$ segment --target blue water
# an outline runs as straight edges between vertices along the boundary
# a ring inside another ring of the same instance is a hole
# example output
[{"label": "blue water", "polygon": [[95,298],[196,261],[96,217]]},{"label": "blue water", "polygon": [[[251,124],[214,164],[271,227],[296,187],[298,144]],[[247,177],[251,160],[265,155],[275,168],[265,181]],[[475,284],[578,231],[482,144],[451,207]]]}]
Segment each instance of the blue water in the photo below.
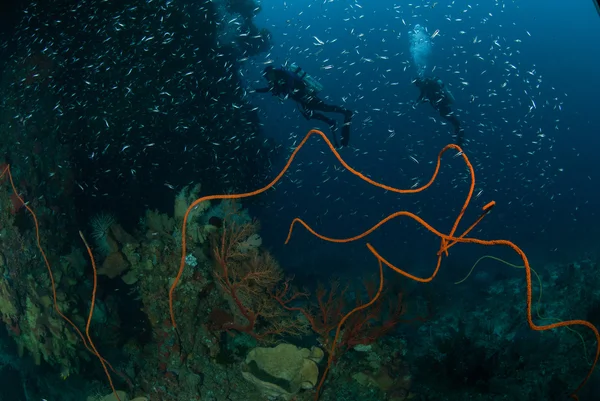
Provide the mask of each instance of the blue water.
[{"label": "blue water", "polygon": [[[470,223],[484,204],[493,199],[498,205],[475,234],[486,239],[502,238],[514,240],[538,263],[554,260],[566,260],[589,250],[598,243],[600,202],[595,185],[600,179],[596,152],[600,139],[596,133],[600,122],[595,101],[600,85],[596,70],[599,57],[593,50],[600,39],[600,21],[591,2],[496,2],[484,5],[458,1],[451,6],[408,6],[393,2],[264,2],[256,21],[272,30],[274,46],[270,52],[247,65],[248,81],[258,87],[263,63],[295,61],[324,84],[323,96],[331,103],[343,103],[357,112],[352,127],[352,148],[341,153],[350,164],[379,181],[402,189],[429,180],[438,151],[451,140],[449,127],[441,125],[437,113],[425,103],[413,110],[406,103],[418,97],[418,91],[411,83],[417,72],[411,60],[408,33],[418,22],[431,32],[440,29],[433,41],[429,74],[441,77],[452,89],[468,141],[464,149],[475,167],[479,195],[465,221]],[[447,155],[443,160],[442,173],[434,187],[422,194],[397,196],[367,186],[345,172],[333,170],[335,162],[322,145],[315,142],[300,154],[301,169],[269,196],[268,216],[276,217],[272,230],[265,230],[281,243],[287,222],[296,214],[314,221],[317,215],[329,234],[341,234],[365,229],[383,216],[400,209],[415,211],[443,231],[447,231],[464,199],[468,186],[462,162]],[[272,97],[255,95],[250,98],[260,109],[265,132],[291,148],[311,127],[327,128],[303,119],[291,102],[282,105]],[[435,254],[435,239],[412,223],[400,222],[386,227],[379,241],[401,251],[402,257],[420,262]],[[335,246],[329,251],[340,254],[339,264],[352,265],[346,250]],[[483,249],[472,249],[464,255],[457,246],[454,256],[475,259]],[[295,259],[293,249],[280,254]]]}]

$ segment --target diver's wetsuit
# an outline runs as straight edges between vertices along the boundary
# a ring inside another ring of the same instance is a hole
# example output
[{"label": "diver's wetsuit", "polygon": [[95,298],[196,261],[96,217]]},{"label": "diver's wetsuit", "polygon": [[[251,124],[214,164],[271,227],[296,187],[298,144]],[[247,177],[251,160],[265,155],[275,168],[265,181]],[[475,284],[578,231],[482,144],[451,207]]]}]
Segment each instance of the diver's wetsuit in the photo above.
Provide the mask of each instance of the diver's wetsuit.
[{"label": "diver's wetsuit", "polygon": [[452,110],[451,105],[453,100],[447,93],[442,81],[437,78],[430,78],[420,79],[420,78],[415,81],[416,86],[421,90],[417,100],[417,104],[427,101],[431,104],[433,108],[439,112],[440,116],[452,124],[454,128],[454,134],[453,136],[457,145],[462,146],[464,139],[464,129],[461,128],[460,122]]},{"label": "diver's wetsuit", "polygon": [[[341,131],[341,146],[347,146],[349,142],[351,120],[353,115],[352,111],[340,106],[332,105],[326,103],[308,89],[304,81],[293,73],[281,68],[272,68],[265,71],[265,78],[270,82],[268,87],[255,89],[259,93],[265,93],[270,92],[275,96],[286,98],[288,97],[296,101],[299,106],[301,112],[307,120],[316,119],[327,123],[331,128],[334,145],[339,146],[335,135],[336,129],[336,121],[316,111],[328,113],[339,113],[344,115],[344,124]],[[274,79],[269,79],[269,74],[273,74]]]}]

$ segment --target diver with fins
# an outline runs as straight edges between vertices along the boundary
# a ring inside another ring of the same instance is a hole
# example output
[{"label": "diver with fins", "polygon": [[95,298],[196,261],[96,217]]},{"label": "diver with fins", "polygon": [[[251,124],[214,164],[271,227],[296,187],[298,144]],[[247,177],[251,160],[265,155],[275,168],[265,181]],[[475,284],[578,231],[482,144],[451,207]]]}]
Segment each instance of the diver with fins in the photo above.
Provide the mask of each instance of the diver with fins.
[{"label": "diver with fins", "polygon": [[429,102],[434,109],[439,112],[440,116],[452,124],[454,131],[453,137],[455,142],[458,146],[462,146],[464,142],[464,130],[461,126],[460,122],[451,107],[455,100],[452,94],[441,79],[437,77],[426,78],[417,78],[414,82],[421,92],[415,103],[415,106],[424,102]]},{"label": "diver with fins", "polygon": [[[318,97],[318,93],[323,89],[322,85],[312,77],[307,74],[303,69],[292,63],[290,65],[277,68],[271,65],[267,66],[263,72],[263,77],[269,82],[267,87],[255,89],[256,93],[266,93],[271,92],[273,96],[277,96],[283,99],[290,98],[296,102],[303,116],[308,120],[314,119],[322,121],[328,124],[332,133],[333,142],[336,147],[340,146],[344,147],[348,146],[350,137],[350,126],[353,115],[352,111],[340,106],[328,104]],[[336,135],[337,125],[335,119],[328,117],[321,113],[338,113],[344,115],[344,122],[341,131],[341,140],[339,144]]]}]

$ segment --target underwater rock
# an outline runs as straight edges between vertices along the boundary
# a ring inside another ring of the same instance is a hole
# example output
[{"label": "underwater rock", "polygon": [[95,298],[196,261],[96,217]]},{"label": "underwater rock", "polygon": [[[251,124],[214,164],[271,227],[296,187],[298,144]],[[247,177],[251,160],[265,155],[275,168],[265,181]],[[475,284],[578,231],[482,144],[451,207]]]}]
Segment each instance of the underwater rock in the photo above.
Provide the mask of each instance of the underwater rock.
[{"label": "underwater rock", "polygon": [[98,275],[105,275],[112,279],[119,276],[127,270],[130,266],[123,256],[122,252],[114,252],[107,256],[102,266],[98,271]]},{"label": "underwater rock", "polygon": [[130,271],[121,277],[121,278],[125,284],[129,285],[133,285],[134,284],[138,281],[138,277],[136,272],[134,270],[130,270]]},{"label": "underwater rock", "polygon": [[317,384],[319,371],[317,364],[323,357],[323,350],[314,346],[312,350],[296,347],[295,345],[283,343],[271,348],[258,347],[251,350],[242,366],[242,374],[245,379],[255,384],[261,393],[267,397],[279,397],[285,400],[291,400],[302,389],[311,389]]}]

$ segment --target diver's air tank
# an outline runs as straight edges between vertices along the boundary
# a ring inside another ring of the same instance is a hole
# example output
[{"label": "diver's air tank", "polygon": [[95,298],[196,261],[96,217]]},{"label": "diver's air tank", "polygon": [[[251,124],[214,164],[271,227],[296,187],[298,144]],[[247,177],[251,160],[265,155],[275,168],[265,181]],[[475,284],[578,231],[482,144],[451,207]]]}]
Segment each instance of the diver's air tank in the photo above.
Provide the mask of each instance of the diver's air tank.
[{"label": "diver's air tank", "polygon": [[307,88],[312,94],[316,94],[323,90],[323,85],[319,83],[316,79],[309,75],[300,67],[295,63],[290,63],[289,70],[296,74],[305,84]]},{"label": "diver's air tank", "polygon": [[449,89],[446,84],[444,84],[442,80],[438,79],[437,82],[440,87],[441,87],[445,94],[451,104],[455,103],[455,99],[452,93]]}]

